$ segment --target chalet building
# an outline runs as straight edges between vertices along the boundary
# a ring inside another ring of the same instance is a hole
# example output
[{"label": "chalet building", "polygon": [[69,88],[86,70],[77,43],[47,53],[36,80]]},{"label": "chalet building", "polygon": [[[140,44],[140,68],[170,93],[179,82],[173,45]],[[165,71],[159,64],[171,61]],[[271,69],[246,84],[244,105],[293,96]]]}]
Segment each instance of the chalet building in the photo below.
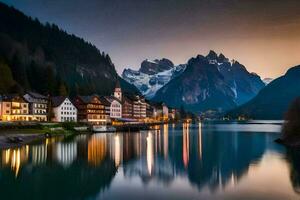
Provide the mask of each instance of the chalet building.
[{"label": "chalet building", "polygon": [[2,95],[4,96],[0,96],[0,120],[3,121],[29,121],[33,120],[32,115],[29,114],[29,104],[22,96],[18,95]]},{"label": "chalet building", "polygon": [[110,102],[110,118],[113,119],[118,119],[122,118],[122,102],[117,98],[113,96],[107,96],[105,97],[108,102]]},{"label": "chalet building", "polygon": [[29,92],[23,96],[25,100],[29,103],[29,114],[33,115],[32,116],[32,120],[37,121],[47,121],[48,115],[48,99],[47,97],[37,93],[31,92]]},{"label": "chalet building", "polygon": [[89,96],[78,96],[74,99],[73,103],[77,109],[78,116],[77,117],[78,121],[84,122],[88,122],[92,124],[96,124],[98,125],[107,123],[107,115],[105,107],[98,96],[96,95],[93,95]]},{"label": "chalet building", "polygon": [[134,103],[133,99],[127,96],[123,96],[122,99],[122,118],[127,119],[133,119],[133,101]]},{"label": "chalet building", "polygon": [[69,98],[61,96],[57,96],[59,97],[52,97],[51,99],[52,115],[53,113],[52,121],[59,122],[77,122],[77,109],[69,99]]},{"label": "chalet building", "polygon": [[144,98],[140,96],[136,96],[134,97],[133,106],[133,118],[138,119],[145,119],[146,117],[146,103]]},{"label": "chalet building", "polygon": [[110,113],[110,109],[111,103],[103,96],[101,96],[100,99],[101,103],[104,105],[105,109],[105,113],[106,123],[109,124],[111,123]]},{"label": "chalet building", "polygon": [[146,108],[147,106],[144,97],[141,97],[137,95],[124,95],[122,98],[122,117],[125,118],[131,119],[142,120],[146,118]]}]

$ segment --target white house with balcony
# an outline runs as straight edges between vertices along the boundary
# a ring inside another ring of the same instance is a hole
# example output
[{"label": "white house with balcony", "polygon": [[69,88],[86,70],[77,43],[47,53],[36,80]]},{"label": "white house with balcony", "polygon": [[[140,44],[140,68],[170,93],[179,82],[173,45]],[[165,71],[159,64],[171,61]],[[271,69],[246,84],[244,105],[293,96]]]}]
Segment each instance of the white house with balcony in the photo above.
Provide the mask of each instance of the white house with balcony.
[{"label": "white house with balcony", "polygon": [[51,104],[53,115],[52,121],[59,122],[77,122],[77,109],[69,99],[70,98],[59,96],[57,97],[52,97],[51,100]]},{"label": "white house with balcony", "polygon": [[108,102],[110,102],[110,118],[115,119],[123,118],[122,117],[122,102],[117,98],[113,96],[107,96],[105,97]]}]

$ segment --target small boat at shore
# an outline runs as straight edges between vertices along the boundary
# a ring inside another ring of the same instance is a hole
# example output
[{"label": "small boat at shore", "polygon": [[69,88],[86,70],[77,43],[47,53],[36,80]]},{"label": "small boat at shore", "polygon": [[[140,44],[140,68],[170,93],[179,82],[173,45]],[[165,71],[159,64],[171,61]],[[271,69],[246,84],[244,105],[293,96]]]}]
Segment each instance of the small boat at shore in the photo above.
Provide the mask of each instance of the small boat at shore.
[{"label": "small boat at shore", "polygon": [[116,130],[116,128],[111,126],[101,125],[95,125],[93,126],[92,127],[92,131],[95,132],[115,132]]},{"label": "small boat at shore", "polygon": [[88,131],[88,126],[82,126],[78,127],[74,127],[74,130],[79,131]]}]

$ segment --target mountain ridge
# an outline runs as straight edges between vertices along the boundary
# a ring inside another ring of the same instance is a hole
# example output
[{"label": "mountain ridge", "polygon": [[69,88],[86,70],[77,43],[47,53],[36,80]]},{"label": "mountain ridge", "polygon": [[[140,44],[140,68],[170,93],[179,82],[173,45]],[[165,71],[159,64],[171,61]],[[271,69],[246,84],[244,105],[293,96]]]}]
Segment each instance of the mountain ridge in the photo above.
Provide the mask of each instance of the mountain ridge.
[{"label": "mountain ridge", "polygon": [[284,115],[287,110],[290,103],[295,99],[300,96],[300,65],[288,69],[284,75],[276,79],[271,82],[263,89],[259,92],[257,96],[250,101],[243,105],[227,113],[228,116],[234,118],[238,118],[239,116],[243,116],[247,118],[260,119],[283,119]]},{"label": "mountain ridge", "polygon": [[166,85],[159,89],[153,99],[155,101],[162,101],[174,107],[184,107],[191,111],[202,112],[209,110],[225,111],[233,108],[253,98],[265,85],[257,74],[248,72],[245,66],[236,61],[231,61],[222,54],[217,55],[212,49],[207,56],[199,55],[189,60],[184,72],[174,79],[170,80]]}]

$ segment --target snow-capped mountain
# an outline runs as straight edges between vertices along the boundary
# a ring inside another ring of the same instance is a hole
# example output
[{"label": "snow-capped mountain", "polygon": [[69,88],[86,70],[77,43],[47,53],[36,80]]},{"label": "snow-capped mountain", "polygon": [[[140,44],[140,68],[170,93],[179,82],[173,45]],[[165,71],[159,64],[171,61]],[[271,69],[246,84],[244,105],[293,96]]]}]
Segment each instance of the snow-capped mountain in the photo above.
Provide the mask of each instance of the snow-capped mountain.
[{"label": "snow-capped mountain", "polygon": [[186,67],[185,71],[176,78],[171,80],[167,84],[157,91],[153,99],[154,101],[163,102],[172,107],[179,107],[183,106],[187,109],[193,111],[201,111],[214,110],[223,111],[231,109],[248,101],[254,97],[265,85],[257,74],[248,72],[245,66],[236,61],[231,61],[222,54],[218,55],[213,51],[210,51],[207,56],[198,55],[198,56],[189,60]]},{"label": "snow-capped mountain", "polygon": [[165,85],[171,80],[181,74],[185,69],[186,65],[180,65],[176,66],[169,60],[164,58],[160,60],[154,60],[152,61],[147,59],[142,62],[139,70],[133,70],[128,68],[123,71],[122,75],[123,79],[136,86],[140,91],[144,95],[149,99],[153,97],[159,89]]}]

